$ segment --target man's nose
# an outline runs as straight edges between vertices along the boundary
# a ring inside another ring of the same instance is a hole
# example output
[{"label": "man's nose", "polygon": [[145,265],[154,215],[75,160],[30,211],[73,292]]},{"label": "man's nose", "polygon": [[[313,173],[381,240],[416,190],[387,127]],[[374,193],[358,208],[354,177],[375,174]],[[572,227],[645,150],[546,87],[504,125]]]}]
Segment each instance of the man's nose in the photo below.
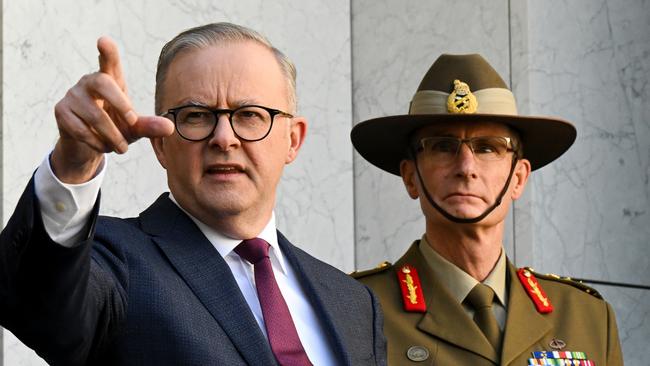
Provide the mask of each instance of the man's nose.
[{"label": "man's nose", "polygon": [[218,116],[215,128],[212,135],[209,140],[210,145],[218,146],[221,150],[226,151],[240,144],[240,140],[239,140],[234,132],[230,123],[229,116],[227,113],[223,113]]},{"label": "man's nose", "polygon": [[469,143],[464,142],[459,146],[459,150],[456,157],[456,162],[458,169],[458,175],[467,176],[476,176],[476,158]]}]

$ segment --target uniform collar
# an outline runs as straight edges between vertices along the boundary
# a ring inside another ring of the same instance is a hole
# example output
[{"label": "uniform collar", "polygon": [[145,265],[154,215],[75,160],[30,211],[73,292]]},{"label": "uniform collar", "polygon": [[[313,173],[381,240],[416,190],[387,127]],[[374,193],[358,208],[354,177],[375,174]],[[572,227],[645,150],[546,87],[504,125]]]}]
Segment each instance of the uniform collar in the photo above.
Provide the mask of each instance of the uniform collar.
[{"label": "uniform collar", "polygon": [[[462,303],[474,286],[479,282],[461,269],[443,257],[432,248],[428,242],[425,235],[423,235],[419,245],[419,249],[429,265],[431,271],[449,291],[452,296],[458,303]],[[493,269],[483,282],[487,286],[491,287],[502,306],[507,307],[506,271],[507,269],[507,263],[505,253],[502,247],[499,258]]]},{"label": "uniform collar", "polygon": [[[226,236],[212,228],[193,216],[181,207],[175,199],[171,191],[169,195],[170,200],[176,204],[180,209],[188,215],[193,222],[197,225],[199,229],[215,248],[223,258],[230,256],[239,257],[234,251],[235,247],[241,243],[243,239],[236,239]],[[269,254],[271,261],[275,264],[276,269],[280,269],[284,274],[287,274],[287,266],[286,261],[280,249],[278,242],[277,231],[274,212],[273,210],[270,220],[262,230],[256,237],[263,239],[269,243],[271,248]]]}]

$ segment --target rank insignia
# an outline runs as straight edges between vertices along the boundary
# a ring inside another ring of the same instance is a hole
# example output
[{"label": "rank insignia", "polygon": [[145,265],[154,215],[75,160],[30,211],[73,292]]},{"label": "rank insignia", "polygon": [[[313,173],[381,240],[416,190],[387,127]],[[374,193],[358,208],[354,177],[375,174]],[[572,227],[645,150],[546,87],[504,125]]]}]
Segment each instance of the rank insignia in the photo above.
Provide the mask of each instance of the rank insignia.
[{"label": "rank insignia", "polygon": [[560,351],[536,351],[532,353],[533,358],[528,358],[528,365],[549,365],[572,366],[595,366],[595,363],[591,360],[589,360],[584,352]]},{"label": "rank insignia", "polygon": [[449,96],[447,100],[447,109],[449,113],[460,114],[474,114],[477,110],[478,102],[474,94],[472,94],[469,85],[459,80],[454,80],[454,91]]},{"label": "rank insignia", "polygon": [[404,307],[404,310],[410,312],[426,312],[426,306],[417,270],[412,266],[408,265],[404,265],[396,271],[402,295]]},{"label": "rank insignia", "polygon": [[543,314],[553,312],[553,307],[549,300],[544,291],[540,286],[537,280],[531,271],[527,268],[522,268],[517,271],[518,277],[524,288],[529,296],[532,300],[538,312]]}]

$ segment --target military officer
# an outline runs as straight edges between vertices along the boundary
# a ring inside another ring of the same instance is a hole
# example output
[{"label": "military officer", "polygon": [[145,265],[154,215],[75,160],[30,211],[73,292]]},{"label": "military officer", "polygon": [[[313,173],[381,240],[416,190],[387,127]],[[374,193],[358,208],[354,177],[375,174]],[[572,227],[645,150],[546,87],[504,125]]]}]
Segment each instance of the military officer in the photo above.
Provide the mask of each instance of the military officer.
[{"label": "military officer", "polygon": [[353,274],[378,295],[385,314],[384,330],[388,341],[388,360],[390,365],[623,365],[614,312],[611,307],[592,289],[564,278],[537,274],[528,268],[516,269],[505,255],[502,244],[505,217],[512,202],[521,196],[531,171],[538,169],[562,155],[574,142],[577,130],[569,123],[559,119],[517,115],[514,96],[502,79],[483,57],[476,55],[441,55],[427,72],[412,100],[408,114],[371,119],[355,126],[351,134],[352,142],[359,153],[372,164],[392,174],[400,175],[409,196],[419,201],[426,223],[426,231],[393,266],[386,263],[376,269]]}]

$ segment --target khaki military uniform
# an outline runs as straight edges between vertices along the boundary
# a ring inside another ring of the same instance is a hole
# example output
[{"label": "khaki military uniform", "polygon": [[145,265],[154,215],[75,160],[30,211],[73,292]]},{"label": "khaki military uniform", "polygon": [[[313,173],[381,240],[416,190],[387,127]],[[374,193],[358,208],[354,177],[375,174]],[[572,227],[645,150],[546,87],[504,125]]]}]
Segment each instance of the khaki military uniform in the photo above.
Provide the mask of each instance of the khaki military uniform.
[{"label": "khaki military uniform", "polygon": [[[544,314],[539,312],[517,275],[517,270],[509,261],[507,265],[507,284],[508,288],[507,315],[500,356],[493,348],[478,327],[459,303],[436,277],[421,253],[417,240],[394,265],[385,264],[382,268],[352,274],[359,280],[370,287],[380,300],[385,317],[384,332],[388,341],[388,365],[528,365],[533,351],[560,351],[582,352],[597,366],[617,366],[623,364],[614,314],[609,304],[600,298],[596,292],[585,287],[545,276],[537,276],[537,280],[553,307],[552,312]],[[426,308],[425,312],[405,312],[403,298],[396,271],[406,264],[417,269]]]}]

